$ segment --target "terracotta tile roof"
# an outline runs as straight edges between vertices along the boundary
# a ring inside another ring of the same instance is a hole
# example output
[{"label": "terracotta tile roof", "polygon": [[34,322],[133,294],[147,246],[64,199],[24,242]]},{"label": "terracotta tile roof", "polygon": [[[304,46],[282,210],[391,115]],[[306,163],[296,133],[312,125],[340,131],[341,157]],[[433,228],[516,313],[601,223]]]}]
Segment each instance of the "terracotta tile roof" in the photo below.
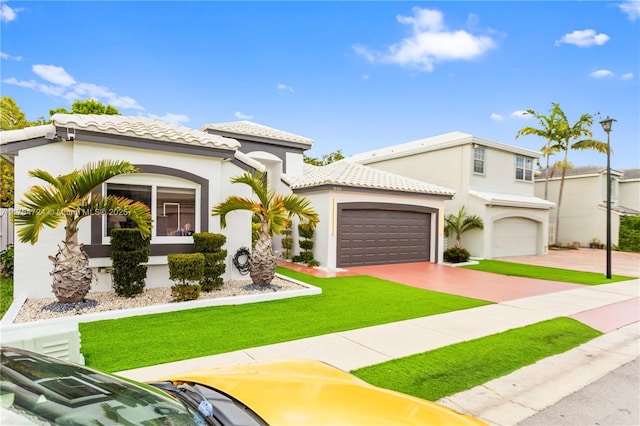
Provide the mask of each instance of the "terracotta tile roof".
[{"label": "terracotta tile roof", "polygon": [[288,178],[291,188],[295,189],[308,188],[328,185],[385,190],[392,191],[451,196],[456,195],[454,190],[412,179],[363,165],[343,160],[321,167],[313,166],[308,164],[304,164],[304,176],[296,178]]},{"label": "terracotta tile roof", "polygon": [[154,119],[138,116],[108,115],[55,114],[52,118],[54,125],[62,127],[72,127],[83,130],[118,135],[157,140],[165,140],[183,144],[209,146],[222,149],[235,150],[240,147],[239,142],[234,139],[220,136]]},{"label": "terracotta tile roof", "polygon": [[291,142],[303,144],[311,146],[314,142],[313,139],[308,138],[298,135],[269,127],[248,121],[235,121],[233,122],[228,122],[208,124],[202,127],[202,131],[212,130],[247,136],[251,136],[265,138],[275,140]]}]

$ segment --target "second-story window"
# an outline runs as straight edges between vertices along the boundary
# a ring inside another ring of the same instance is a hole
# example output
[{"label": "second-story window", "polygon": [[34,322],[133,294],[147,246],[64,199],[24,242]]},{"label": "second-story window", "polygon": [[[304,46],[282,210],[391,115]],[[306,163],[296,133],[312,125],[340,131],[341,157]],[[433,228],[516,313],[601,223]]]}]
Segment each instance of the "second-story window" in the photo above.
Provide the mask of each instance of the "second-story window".
[{"label": "second-story window", "polygon": [[476,146],[474,148],[474,173],[479,174],[484,174],[485,160],[485,151],[484,147]]},{"label": "second-story window", "polygon": [[516,180],[528,181],[532,181],[533,173],[533,159],[519,156],[516,156]]}]

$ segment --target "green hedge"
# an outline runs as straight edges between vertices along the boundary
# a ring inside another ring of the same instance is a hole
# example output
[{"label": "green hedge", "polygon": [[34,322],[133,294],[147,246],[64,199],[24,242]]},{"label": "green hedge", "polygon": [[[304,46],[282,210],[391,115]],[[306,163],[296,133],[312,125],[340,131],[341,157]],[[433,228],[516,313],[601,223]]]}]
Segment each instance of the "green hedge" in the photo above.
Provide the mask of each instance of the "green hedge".
[{"label": "green hedge", "polygon": [[205,262],[203,274],[200,283],[203,291],[211,291],[222,286],[224,282],[222,276],[226,269],[225,260],[227,255],[227,251],[220,248],[226,243],[226,237],[221,234],[203,232],[193,234],[194,242],[194,248],[196,252],[204,254]]},{"label": "green hedge", "polygon": [[110,257],[112,261],[112,278],[114,290],[119,296],[130,297],[140,294],[144,291],[147,267],[144,263],[148,262],[150,239],[144,239],[137,228],[118,228],[111,230],[110,240],[112,249]]},{"label": "green hedge", "polygon": [[620,218],[619,239],[618,248],[623,251],[636,252],[640,252],[640,215],[627,215]]},{"label": "green hedge", "polygon": [[186,254],[168,254],[169,277],[171,280],[176,281],[180,284],[185,285],[191,282],[197,282],[201,280],[203,274],[205,262],[205,256],[201,253],[190,253]]}]

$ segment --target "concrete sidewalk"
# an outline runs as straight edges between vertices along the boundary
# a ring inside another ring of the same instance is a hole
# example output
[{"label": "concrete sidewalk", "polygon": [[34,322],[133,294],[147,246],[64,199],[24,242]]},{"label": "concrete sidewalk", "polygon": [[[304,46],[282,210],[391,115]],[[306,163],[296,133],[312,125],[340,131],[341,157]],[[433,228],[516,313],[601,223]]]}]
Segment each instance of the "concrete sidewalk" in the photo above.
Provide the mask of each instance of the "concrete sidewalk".
[{"label": "concrete sidewalk", "polygon": [[588,318],[593,318],[595,313],[622,310],[614,325],[607,321],[607,334],[564,354],[548,358],[514,373],[468,391],[446,398],[440,402],[461,411],[470,413],[495,425],[513,425],[599,378],[640,355],[640,279],[597,286],[585,286],[575,289],[505,301],[500,303],[438,315],[325,335],[227,353],[120,372],[116,374],[140,381],[152,380],[171,374],[217,365],[287,358],[301,358],[321,360],[347,371],[481,337],[557,317],[570,316],[579,319],[581,314],[589,312]]}]

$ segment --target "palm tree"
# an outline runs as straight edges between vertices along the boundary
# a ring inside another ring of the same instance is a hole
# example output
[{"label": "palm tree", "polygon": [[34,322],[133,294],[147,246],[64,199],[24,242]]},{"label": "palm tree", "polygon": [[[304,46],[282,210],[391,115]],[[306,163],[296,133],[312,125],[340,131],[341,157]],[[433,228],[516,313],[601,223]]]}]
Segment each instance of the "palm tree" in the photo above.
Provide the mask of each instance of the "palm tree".
[{"label": "palm tree", "polygon": [[252,212],[259,221],[259,227],[258,237],[250,259],[251,266],[250,275],[255,285],[269,285],[275,276],[276,264],[277,260],[273,252],[272,240],[273,234],[280,234],[286,227],[289,219],[293,215],[311,222],[313,227],[320,220],[314,209],[310,206],[310,202],[307,198],[294,194],[285,195],[279,194],[268,188],[267,175],[261,172],[253,174],[248,173],[230,179],[232,183],[240,183],[250,186],[256,196],[257,200],[232,195],[212,209],[212,216],[220,216],[220,223],[222,228],[226,227],[226,217],[228,213],[238,210],[246,210]]},{"label": "palm tree", "polygon": [[59,302],[74,303],[82,301],[90,289],[93,274],[89,266],[89,259],[81,244],[77,242],[78,223],[83,219],[92,215],[116,212],[131,219],[137,224],[141,234],[146,238],[150,237],[152,218],[148,207],[142,203],[122,197],[104,196],[91,193],[94,189],[111,178],[121,174],[134,173],[138,171],[130,163],[110,160],[102,160],[95,163],[89,163],[79,170],[75,170],[68,174],[55,177],[45,171],[38,169],[29,172],[30,176],[44,180],[48,185],[31,187],[25,194],[13,216],[13,221],[19,228],[17,233],[21,242],[35,244],[38,240],[43,227],[54,228],[65,222],[65,238],[55,257],[49,257],[54,264],[52,289]]},{"label": "palm tree", "polygon": [[[572,126],[558,103],[552,103],[553,107],[550,116],[546,117],[529,110],[543,125],[543,129],[534,129],[526,127],[520,130],[516,137],[522,134],[533,134],[547,138],[547,143],[541,152],[546,156],[561,152],[564,153],[564,159],[554,164],[553,169],[557,167],[561,169],[561,177],[556,212],[555,237],[554,244],[558,245],[559,232],[560,210],[566,173],[572,166],[568,159],[569,150],[582,150],[593,149],[602,153],[607,153],[607,143],[591,139],[593,135],[590,128],[593,124],[593,116],[589,114],[583,114]],[[547,185],[551,174],[548,169],[545,184],[545,200],[547,197]],[[572,142],[575,138],[580,140]],[[587,139],[579,139],[585,137]]]},{"label": "palm tree", "polygon": [[445,221],[445,227],[444,231],[446,238],[453,233],[456,235],[455,247],[460,248],[462,247],[461,242],[461,235],[465,232],[474,229],[483,229],[483,222],[482,218],[476,215],[469,215],[466,213],[464,205],[458,211],[457,215],[451,214],[446,215],[444,219]]},{"label": "palm tree", "polygon": [[531,115],[537,119],[541,126],[540,128],[536,128],[527,126],[518,131],[516,135],[516,139],[523,135],[534,135],[546,139],[546,144],[541,148],[541,152],[546,160],[546,164],[545,169],[547,172],[545,176],[545,181],[544,200],[548,199],[548,185],[549,179],[553,176],[555,169],[555,163],[549,171],[550,157],[557,152],[558,146],[556,143],[557,138],[559,114],[561,110],[559,104],[553,103],[553,107],[549,116],[542,115],[530,109],[525,111],[525,115]]},{"label": "palm tree", "polygon": [[[556,210],[556,221],[555,244],[558,244],[559,231],[560,211],[566,172],[572,168],[571,164],[568,160],[568,154],[570,150],[595,150],[601,153],[606,153],[608,148],[607,143],[592,139],[593,134],[590,128],[593,124],[593,116],[589,114],[584,114],[571,126],[564,112],[559,108],[559,114],[560,118],[558,132],[558,147],[557,151],[564,152],[564,159],[559,163],[561,170],[561,176],[560,185]],[[572,142],[575,138],[580,140]],[[586,137],[586,139],[579,138]]]}]

